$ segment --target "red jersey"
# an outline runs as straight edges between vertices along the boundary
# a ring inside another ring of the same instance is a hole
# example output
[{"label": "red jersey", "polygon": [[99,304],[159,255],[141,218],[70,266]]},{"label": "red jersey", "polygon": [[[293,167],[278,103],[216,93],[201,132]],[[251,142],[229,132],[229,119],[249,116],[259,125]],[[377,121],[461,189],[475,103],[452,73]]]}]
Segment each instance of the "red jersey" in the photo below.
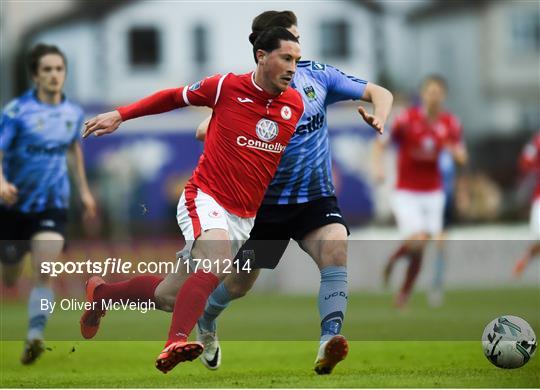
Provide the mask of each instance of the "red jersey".
[{"label": "red jersey", "polygon": [[520,168],[525,172],[531,172],[537,175],[537,182],[535,191],[533,197],[535,199],[540,199],[540,134],[537,134],[524,148],[520,158]]},{"label": "red jersey", "polygon": [[442,189],[442,180],[439,168],[438,161],[441,150],[448,144],[457,144],[461,142],[461,126],[458,119],[452,114],[448,112],[441,113],[434,122],[430,122],[422,108],[414,107],[408,109],[396,118],[392,127],[391,136],[393,140],[398,146],[398,158],[397,189],[416,191],[432,191]]},{"label": "red jersey", "polygon": [[189,182],[211,196],[229,212],[240,217],[254,217],[263,199],[266,190],[277,168],[284,150],[293,134],[297,123],[303,114],[304,108],[301,96],[296,90],[289,88],[278,96],[271,96],[254,82],[254,73],[239,75],[230,73],[226,75],[216,75],[181,89],[184,104],[211,107],[213,111],[206,136],[204,151]]}]

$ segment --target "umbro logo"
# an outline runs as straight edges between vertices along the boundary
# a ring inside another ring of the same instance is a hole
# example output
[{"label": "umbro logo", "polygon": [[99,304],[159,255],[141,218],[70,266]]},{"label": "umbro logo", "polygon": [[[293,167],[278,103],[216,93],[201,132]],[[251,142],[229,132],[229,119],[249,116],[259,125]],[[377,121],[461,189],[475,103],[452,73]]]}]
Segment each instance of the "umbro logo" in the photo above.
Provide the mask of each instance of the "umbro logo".
[{"label": "umbro logo", "polygon": [[332,217],[336,217],[343,218],[341,217],[343,216],[338,213],[327,213],[326,216],[327,218]]},{"label": "umbro logo", "polygon": [[41,226],[46,227],[54,227],[56,225],[54,220],[46,219],[48,220],[42,220],[40,223]]},{"label": "umbro logo", "polygon": [[237,100],[241,103],[253,103],[253,100],[249,98],[243,98],[237,97]]}]

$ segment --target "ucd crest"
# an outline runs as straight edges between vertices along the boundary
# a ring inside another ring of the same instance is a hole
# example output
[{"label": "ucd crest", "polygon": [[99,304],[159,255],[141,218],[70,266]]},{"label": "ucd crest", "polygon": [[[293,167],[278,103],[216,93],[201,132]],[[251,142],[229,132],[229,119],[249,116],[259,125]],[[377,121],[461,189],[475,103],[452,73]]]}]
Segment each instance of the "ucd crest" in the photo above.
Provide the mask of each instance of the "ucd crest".
[{"label": "ucd crest", "polygon": [[309,85],[307,85],[303,87],[304,92],[310,101],[316,100],[316,94],[314,89],[313,86]]},{"label": "ucd crest", "polygon": [[326,69],[326,65],[313,61],[312,64],[312,70],[317,71],[324,71]]},{"label": "ucd crest", "polygon": [[261,118],[256,125],[256,133],[259,138],[264,141],[267,142],[273,141],[277,136],[279,131],[277,122],[272,121],[265,118]]}]

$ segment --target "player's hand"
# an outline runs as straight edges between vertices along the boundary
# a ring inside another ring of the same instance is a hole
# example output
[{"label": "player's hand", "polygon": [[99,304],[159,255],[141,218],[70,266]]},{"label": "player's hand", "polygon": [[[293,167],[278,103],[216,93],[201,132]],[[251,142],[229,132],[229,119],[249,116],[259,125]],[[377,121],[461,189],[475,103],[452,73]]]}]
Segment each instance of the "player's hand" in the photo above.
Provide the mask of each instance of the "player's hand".
[{"label": "player's hand", "polygon": [[375,129],[379,134],[383,134],[384,132],[384,124],[380,119],[375,116],[368,113],[366,109],[362,106],[359,106],[358,109],[359,114],[361,115],[365,122]]},{"label": "player's hand", "polygon": [[87,191],[81,194],[81,201],[83,205],[84,210],[83,213],[83,219],[86,220],[90,220],[96,217],[96,203],[93,196],[92,195],[89,191]]},{"label": "player's hand", "polygon": [[12,184],[6,181],[2,181],[1,183],[0,181],[0,199],[8,206],[10,206],[16,203],[18,199],[18,191],[15,185]]},{"label": "player's hand", "polygon": [[119,127],[122,122],[121,114],[116,110],[105,113],[99,115],[85,122],[85,129],[83,134],[83,138],[87,137],[93,133],[97,136],[108,134],[113,132]]}]

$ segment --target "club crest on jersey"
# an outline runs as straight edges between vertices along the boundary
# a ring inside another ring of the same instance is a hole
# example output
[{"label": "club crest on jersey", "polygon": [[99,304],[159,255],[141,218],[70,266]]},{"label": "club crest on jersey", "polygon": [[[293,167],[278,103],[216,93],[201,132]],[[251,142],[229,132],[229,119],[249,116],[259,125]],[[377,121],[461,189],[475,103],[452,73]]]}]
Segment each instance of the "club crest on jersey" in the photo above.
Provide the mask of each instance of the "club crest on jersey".
[{"label": "club crest on jersey", "polygon": [[323,71],[326,69],[326,65],[313,61],[312,64],[312,70]]},{"label": "club crest on jersey", "polygon": [[66,122],[66,129],[68,132],[72,130],[73,126],[73,122],[69,120],[67,121]]},{"label": "club crest on jersey", "polygon": [[434,139],[430,137],[427,137],[422,140],[422,146],[423,150],[427,152],[431,152],[435,150],[435,143]]},{"label": "club crest on jersey", "polygon": [[202,84],[202,80],[200,81],[199,81],[191,85],[188,89],[190,91],[194,91],[200,88]]},{"label": "club crest on jersey", "polygon": [[289,106],[283,106],[281,110],[281,115],[284,120],[288,120],[291,118],[292,114],[292,112]]},{"label": "club crest on jersey", "polygon": [[313,86],[309,85],[303,87],[304,92],[310,101],[316,100],[316,94],[314,89]]},{"label": "club crest on jersey", "polygon": [[259,138],[263,141],[268,142],[273,141],[277,136],[279,131],[277,122],[272,121],[265,118],[261,118],[256,125],[256,133]]}]

